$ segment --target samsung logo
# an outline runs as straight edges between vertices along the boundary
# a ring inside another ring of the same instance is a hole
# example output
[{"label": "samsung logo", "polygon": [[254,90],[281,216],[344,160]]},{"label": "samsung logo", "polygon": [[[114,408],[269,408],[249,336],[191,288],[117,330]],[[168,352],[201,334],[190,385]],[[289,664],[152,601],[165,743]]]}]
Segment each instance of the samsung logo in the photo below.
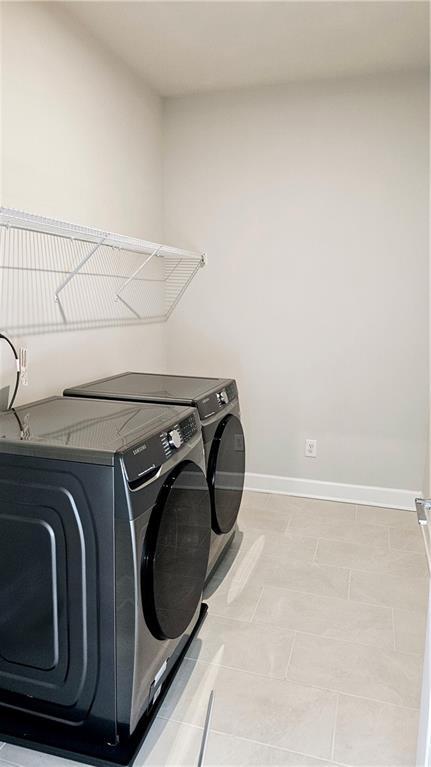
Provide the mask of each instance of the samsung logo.
[{"label": "samsung logo", "polygon": [[144,444],[136,448],[132,451],[134,456],[138,455],[139,454],[147,449],[147,444]]}]

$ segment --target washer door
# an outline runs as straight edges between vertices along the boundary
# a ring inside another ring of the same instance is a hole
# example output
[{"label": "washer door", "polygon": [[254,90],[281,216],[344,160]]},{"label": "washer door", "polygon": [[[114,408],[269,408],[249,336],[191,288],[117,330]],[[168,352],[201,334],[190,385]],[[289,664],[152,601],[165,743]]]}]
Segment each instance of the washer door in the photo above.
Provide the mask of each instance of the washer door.
[{"label": "washer door", "polygon": [[245,463],[245,443],[244,434],[240,420],[235,416],[229,413],[220,423],[216,431],[211,449],[208,467],[208,477],[210,489],[212,513],[212,529],[219,534],[228,533],[234,526],[239,512],[244,483]]},{"label": "washer door", "polygon": [[157,639],[172,639],[181,636],[189,625],[200,603],[208,562],[211,533],[211,509],[208,488],[204,473],[196,464],[187,461],[178,465],[163,484],[149,522],[145,539],[141,572],[141,585],[142,603],[145,619],[151,632]]}]

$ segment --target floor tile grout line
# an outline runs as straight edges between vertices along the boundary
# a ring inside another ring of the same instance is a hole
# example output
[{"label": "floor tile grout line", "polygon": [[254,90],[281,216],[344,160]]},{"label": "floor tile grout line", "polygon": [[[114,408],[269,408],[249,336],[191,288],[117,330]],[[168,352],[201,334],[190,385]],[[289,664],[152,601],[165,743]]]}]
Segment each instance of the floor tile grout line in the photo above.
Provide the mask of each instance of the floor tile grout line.
[{"label": "floor tile grout line", "polygon": [[289,514],[288,523],[287,521],[286,531],[285,529],[284,534],[288,532],[289,528],[290,528],[293,517],[292,514]]},{"label": "floor tile grout line", "polygon": [[[257,740],[216,728],[211,727],[210,732],[215,733],[213,734],[224,736],[243,741],[267,748],[277,750],[291,754],[322,762],[322,767],[327,767],[328,758],[309,753],[302,752],[291,748],[287,748],[284,746]],[[183,725],[201,730],[203,730],[203,726],[198,725],[186,722],[173,716],[170,717],[159,715],[157,718],[166,722],[170,722]],[[334,762],[339,767],[352,767],[346,763],[340,762]]]},{"label": "floor tile grout line", "polygon": [[[263,595],[264,589],[264,587],[262,586],[258,599],[249,622],[250,624],[253,623],[254,619],[255,616]],[[260,625],[258,624],[253,624],[256,625]]]},{"label": "floor tile grout line", "polygon": [[[229,615],[224,615],[223,613],[219,613],[211,609],[211,605],[210,607],[208,615],[217,618],[229,620],[236,622],[240,624],[244,624],[249,625],[251,620],[247,619],[235,618]],[[260,621],[256,622],[253,622],[253,625],[261,625]]]},{"label": "floor tile grout line", "polygon": [[[329,599],[332,600],[336,600],[344,602],[351,601],[366,605],[371,607],[382,608],[389,611],[393,606],[380,603],[368,602],[364,600],[349,600],[345,597],[335,596],[330,596],[316,592],[312,592],[289,588],[288,586],[284,587],[280,586],[274,586],[270,584],[264,584],[262,589],[272,589],[277,591],[288,592],[296,594],[301,594],[305,596],[314,596],[325,600]],[[421,613],[421,610],[410,610],[413,612]],[[397,609],[404,609],[402,608],[394,608]]]},{"label": "floor tile grout line", "polygon": [[387,544],[390,551],[394,550],[393,549],[391,545],[391,537],[390,532],[391,528],[389,526],[387,529]]},{"label": "floor tile grout line", "polygon": [[[372,573],[378,575],[395,575],[400,576],[405,575],[387,568],[379,569],[368,569],[365,567],[360,567],[344,564],[331,564],[324,562],[319,562],[316,558],[317,554],[316,550],[312,560],[303,559],[299,556],[294,558],[293,561],[302,562],[306,565],[318,564],[321,567],[343,570],[353,570],[357,572],[363,572]],[[316,549],[321,541],[327,541],[332,543],[347,544],[353,544],[361,547],[364,549],[368,549],[368,544],[354,542],[339,538],[330,538],[323,536],[302,536],[298,535],[299,538],[308,539],[306,538],[316,539]],[[390,548],[387,552],[392,552],[409,555],[414,555],[416,556],[422,552],[408,549],[396,549]],[[427,575],[425,565],[423,573],[414,573],[408,577],[427,579]],[[248,528],[265,535],[268,531],[261,529],[253,528]],[[261,558],[267,558],[271,555],[267,554]],[[279,534],[283,537],[283,532]],[[424,557],[424,565],[426,564]]]},{"label": "floor tile grout line", "polygon": [[[408,609],[410,612],[422,615],[426,614],[427,605],[424,603],[423,609],[415,608],[407,608],[396,605],[389,604],[385,602],[372,602],[364,599],[352,598],[351,593],[349,599],[345,596],[323,594],[318,592],[313,592],[300,590],[268,583],[264,583],[262,589],[272,589],[283,592],[289,592],[315,597],[322,599],[330,599],[344,601],[349,601],[354,604],[358,604],[380,609],[388,610],[395,609]],[[231,616],[227,616],[220,612],[214,611],[218,608],[211,608],[211,614],[218,617],[231,617],[232,620],[236,620],[242,623],[248,623],[249,619],[232,618]],[[354,572],[365,572],[352,569],[350,571],[350,579]],[[263,621],[257,621],[260,623],[267,623]],[[269,625],[279,625],[277,624],[272,624],[268,622]],[[238,582],[242,584],[242,579]],[[219,585],[224,582],[222,580]]]},{"label": "floor tile grout line", "polygon": [[287,676],[285,681],[312,689],[319,690],[338,695],[345,695],[357,699],[367,700],[382,705],[394,706],[398,708],[410,710],[419,713],[420,701],[417,706],[413,706],[401,703],[393,703],[395,702],[376,698],[368,697],[334,688],[323,687],[309,683],[302,682]]},{"label": "floor tile grout line", "polygon": [[[344,565],[325,565],[327,564],[321,566],[329,567],[333,567],[343,569],[350,569],[354,572],[359,572],[371,574],[378,576],[379,575],[381,576],[394,575],[398,577],[405,577],[406,575],[411,578],[422,579],[426,582],[430,575],[427,576],[424,569],[424,574],[416,574],[402,573],[394,572],[390,570],[370,570],[365,568],[355,567]],[[419,552],[408,552],[416,554]]]},{"label": "floor tile grout line", "polygon": [[[356,640],[327,635],[305,630],[292,626],[283,625],[261,621],[254,621],[252,625],[255,627],[270,627],[299,635],[317,638],[322,641],[341,642],[345,644],[352,645],[378,651],[386,655],[389,652],[396,652],[396,655],[421,658],[421,653],[409,652],[403,651],[393,647],[380,646],[363,642]],[[210,661],[202,660],[202,662],[235,670],[243,671],[243,669],[237,667],[227,666],[223,664],[215,664]],[[248,621],[237,621],[233,618],[216,615],[214,617],[226,619],[227,620],[250,625]],[[198,658],[189,658],[193,660],[201,660]],[[267,676],[259,673],[258,676]],[[258,673],[256,672],[245,672],[248,673]]]},{"label": "floor tile grout line", "polygon": [[[350,601],[354,603],[366,605],[371,607],[382,608],[389,610],[393,608],[396,609],[407,609],[411,612],[423,614],[426,612],[426,605],[424,605],[424,610],[419,609],[405,608],[381,602],[372,602],[361,599],[354,599],[347,600],[347,598],[336,595],[329,595],[320,593],[301,590],[277,585],[278,586],[273,585],[270,583],[264,583],[262,587],[264,589],[272,589],[285,592],[288,591],[297,594],[302,594],[306,596],[314,596],[323,599],[332,599],[344,601]],[[347,570],[352,574],[355,572],[365,572],[353,569],[343,568],[339,569]],[[227,617],[220,613],[211,612],[213,615],[217,615],[219,617]],[[247,620],[235,618],[232,620],[237,620],[241,622],[248,622]],[[242,578],[238,583],[243,583]],[[220,581],[219,586],[224,582]]]},{"label": "floor tile grout line", "polygon": [[[352,767],[352,765],[346,762],[341,762],[328,758],[309,753],[306,753],[277,744],[260,741],[227,731],[212,727],[210,731],[214,734],[250,743],[270,749],[281,751],[288,754],[299,756],[314,760],[322,763],[322,767],[328,767],[328,760],[336,767]],[[168,722],[198,729],[202,731],[204,727],[188,722],[186,722],[173,716],[170,717],[158,716],[158,719]],[[16,767],[20,767],[18,764]]]},{"label": "floor tile grout line", "polygon": [[[344,501],[340,501],[323,498],[311,498],[308,496],[301,496],[301,500],[311,501],[315,504],[315,508],[302,504],[295,503],[291,500],[294,496],[287,494],[269,493],[256,493],[257,496],[266,495],[266,501],[257,505],[242,498],[240,513],[247,513],[248,511],[268,509],[272,511],[279,511],[300,512],[312,514],[315,513],[319,514],[323,511],[318,509],[319,505],[327,503],[337,508],[341,515],[346,514],[351,510],[354,512],[354,518],[360,519],[363,513],[361,510],[366,509],[375,511],[383,509],[392,512],[396,512],[396,516],[404,517],[406,515],[413,519],[415,513],[413,509],[409,509],[384,506],[370,506],[366,504]],[[400,525],[399,520],[396,522],[392,521],[374,521],[366,523],[382,527],[392,527],[407,526],[404,524]],[[283,509],[273,507],[271,501],[273,495],[277,495],[286,499]],[[342,510],[341,507],[347,507]]]},{"label": "floor tile grout line", "polygon": [[395,609],[393,606],[391,610],[392,616],[392,621],[393,641],[393,647],[394,651],[397,651],[397,638],[396,634],[395,613]]},{"label": "floor tile grout line", "polygon": [[331,761],[335,761],[335,750],[336,732],[338,715],[339,703],[339,694],[337,694],[336,699],[333,729],[331,747]]},{"label": "floor tile grout line", "polygon": [[399,609],[403,610],[407,609],[411,612],[422,614],[426,614],[427,607],[424,603],[424,610],[401,607],[397,605],[388,604],[383,602],[371,602],[351,597],[350,601],[354,603],[367,605],[372,606],[380,607],[384,607],[387,609]]},{"label": "floor tile grout line", "polygon": [[[184,724],[188,726],[196,729],[202,732],[204,729],[204,725],[199,725],[195,723],[187,722],[182,721],[170,716],[163,716],[162,714],[158,713],[156,717],[156,721],[158,718],[159,720],[168,721],[173,721],[177,723]],[[145,744],[145,739],[144,742]]]},{"label": "floor tile grout line", "polygon": [[[268,674],[260,673],[256,671],[245,670],[245,669],[221,663],[215,663],[209,660],[199,659],[188,656],[187,655],[186,659],[191,662],[195,663],[196,662],[202,663],[209,667],[231,671],[239,673],[244,673],[255,678],[278,681],[286,681],[286,676],[269,676]],[[291,649],[289,656],[290,657],[292,651]]]},{"label": "floor tile grout line", "polygon": [[[313,759],[320,761],[326,766],[328,761],[325,757],[317,756],[307,753],[284,747],[284,746],[272,744],[239,735],[234,735],[215,728],[211,728],[211,732],[220,735],[225,736],[227,735],[233,738],[269,748],[269,749],[280,750],[287,753]],[[349,765],[339,762],[335,763],[341,767],[349,767]]]},{"label": "floor tile grout line", "polygon": [[352,573],[352,569],[349,569],[348,581],[347,596],[347,601],[351,602],[351,587]]},{"label": "floor tile grout line", "polygon": [[[264,678],[268,680],[283,682],[289,682],[301,687],[349,697],[356,699],[366,700],[383,705],[392,706],[399,709],[419,712],[420,703],[416,706],[412,706],[400,703],[394,703],[394,702],[357,694],[336,689],[305,683],[288,677],[284,678],[276,678],[264,677],[253,672],[235,668],[218,666],[218,668],[228,669],[236,673],[244,674],[253,678]],[[194,660],[190,659],[189,662],[194,663],[198,663],[207,666],[217,667],[216,664],[203,660]]]},{"label": "floor tile grout line", "polygon": [[295,630],[294,633],[288,659],[283,678],[286,679],[293,655],[294,649],[296,643],[297,637],[297,633]]},{"label": "floor tile grout line", "polygon": [[402,553],[419,555],[422,554],[423,549],[419,547],[417,548],[419,549],[407,548],[399,548],[391,546],[390,545],[390,550],[394,552]]}]

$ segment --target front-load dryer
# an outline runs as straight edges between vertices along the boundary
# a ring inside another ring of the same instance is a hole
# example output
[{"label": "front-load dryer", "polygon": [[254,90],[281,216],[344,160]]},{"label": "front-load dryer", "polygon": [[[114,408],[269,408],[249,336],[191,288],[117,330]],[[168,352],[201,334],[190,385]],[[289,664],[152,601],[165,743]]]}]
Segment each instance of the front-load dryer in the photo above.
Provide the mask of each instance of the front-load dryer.
[{"label": "front-load dryer", "polygon": [[26,737],[42,748],[66,747],[79,755],[114,759],[150,711],[199,620],[211,535],[211,513],[198,413],[194,408],[56,397],[0,414],[0,740]]},{"label": "front-load dryer", "polygon": [[221,557],[233,539],[243,491],[245,466],[245,440],[241,422],[238,390],[235,380],[129,372],[67,389],[64,393],[69,396],[109,398],[137,402],[147,402],[196,407],[199,414],[205,451],[207,475],[211,498],[212,520],[212,533],[207,578],[214,572]]}]

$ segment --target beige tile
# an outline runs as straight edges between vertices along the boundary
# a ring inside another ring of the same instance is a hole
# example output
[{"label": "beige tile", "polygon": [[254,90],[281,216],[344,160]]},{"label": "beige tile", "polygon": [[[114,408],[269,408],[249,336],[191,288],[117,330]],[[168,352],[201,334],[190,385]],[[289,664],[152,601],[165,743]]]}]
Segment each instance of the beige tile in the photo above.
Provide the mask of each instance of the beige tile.
[{"label": "beige tile", "polygon": [[391,608],[356,603],[343,599],[324,597],[268,587],[265,586],[253,620],[260,623],[275,625],[328,637],[353,641],[382,648],[393,649],[394,642],[392,612]]},{"label": "beige tile", "polygon": [[389,528],[390,546],[395,549],[404,550],[416,551],[423,554],[424,550],[424,543],[422,534],[419,525],[414,527],[405,529],[401,527]]},{"label": "beige tile", "polygon": [[334,760],[356,767],[412,767],[417,763],[415,758],[418,718],[418,712],[414,710],[357,698],[340,695],[338,709]]},{"label": "beige tile", "polygon": [[284,678],[287,661],[290,655],[293,643],[294,632],[274,626],[268,627],[209,615],[187,653],[187,657],[227,667],[259,674],[274,678]]},{"label": "beige tile", "polygon": [[205,760],[205,767],[312,767],[332,767],[332,762],[305,756],[294,752],[260,744],[253,741],[212,731],[209,736]]},{"label": "beige tile", "polygon": [[45,753],[13,745],[7,744],[0,751],[0,767],[5,767],[5,763],[19,766],[20,767],[78,767],[78,763],[69,759],[65,759]]},{"label": "beige tile", "polygon": [[245,580],[241,580],[238,578],[227,578],[222,581],[212,580],[204,593],[204,600],[208,605],[210,614],[225,617],[231,617],[237,620],[250,621],[254,614],[259,599],[262,592],[262,588],[258,583],[251,585]]},{"label": "beige tile", "polygon": [[389,537],[387,528],[381,526],[358,522],[349,518],[341,522],[337,519],[326,518],[326,514],[306,513],[299,511],[294,511],[290,524],[288,528],[288,532],[316,537],[356,543],[376,545],[377,543],[383,547],[387,547],[389,542]]},{"label": "beige tile", "polygon": [[238,529],[232,544],[219,563],[214,574],[214,579],[222,580],[229,574],[232,578],[244,564],[245,560],[253,557],[253,551],[249,554],[251,548],[258,553],[260,550],[260,545],[254,546],[255,542],[261,538],[264,540],[265,533],[263,531],[249,530],[243,531]]},{"label": "beige tile", "polygon": [[134,763],[134,767],[188,767],[198,764],[199,754],[204,729],[184,724],[157,718],[154,722]]},{"label": "beige tile", "polygon": [[367,522],[373,524],[391,527],[413,527],[417,526],[417,518],[415,512],[381,507],[367,506],[357,505],[356,517],[358,521]]},{"label": "beige tile", "polygon": [[402,652],[415,653],[423,657],[426,631],[426,612],[425,608],[421,611],[414,611],[399,609],[394,609],[394,621],[395,629],[396,649]]},{"label": "beige tile", "polygon": [[425,554],[420,552],[400,551],[383,547],[378,544],[365,545],[324,539],[319,539],[316,555],[316,562],[323,565],[333,565],[371,572],[400,574],[398,575],[426,576],[427,568]]},{"label": "beige tile", "polygon": [[297,507],[297,503],[299,499],[292,496],[286,494],[276,493],[268,493],[268,509],[290,512]]},{"label": "beige tile", "polygon": [[241,506],[241,512],[245,509],[264,509],[268,506],[269,494],[267,493],[257,492],[253,491],[245,490],[243,492]]},{"label": "beige tile", "polygon": [[304,562],[312,562],[317,545],[317,539],[293,535],[268,532],[261,530],[247,529],[238,533],[232,547],[221,562],[216,572],[216,577],[221,578],[228,574],[240,578],[249,578],[254,569],[261,560],[269,557],[274,561],[279,561],[283,563],[287,560],[295,559]]},{"label": "beige tile", "polygon": [[293,513],[296,519],[302,518],[312,520],[324,519],[328,522],[342,524],[355,521],[356,514],[354,505],[350,504],[324,500],[300,497],[290,497],[289,508]]},{"label": "beige tile", "polygon": [[388,573],[363,572],[352,570],[350,588],[350,599],[358,601],[385,605],[393,607],[408,608],[421,611],[427,603],[428,595],[428,579],[424,577],[418,577]]},{"label": "beige tile", "polygon": [[302,634],[296,638],[287,674],[287,678],[299,683],[321,687],[349,694],[356,695],[405,706],[419,706],[421,682],[421,664],[417,656],[379,649],[358,644]]},{"label": "beige tile", "polygon": [[326,596],[333,596],[346,598],[348,594],[349,571],[345,568],[323,566],[315,563],[310,563],[288,559],[283,563],[276,558],[264,557],[254,569],[251,580],[253,584],[283,588]]},{"label": "beige tile", "polygon": [[238,522],[240,530],[254,529],[261,530],[265,532],[271,532],[282,533],[286,531],[290,518],[291,512],[266,508],[245,508],[240,511]]},{"label": "beige tile", "polygon": [[186,660],[182,665],[161,707],[160,716],[202,726],[210,693],[214,689],[215,695],[212,724],[214,730],[228,734],[255,740],[263,744],[275,746],[325,759],[330,759],[337,695],[326,691],[314,689],[283,680],[265,678],[223,668],[218,666]]}]

